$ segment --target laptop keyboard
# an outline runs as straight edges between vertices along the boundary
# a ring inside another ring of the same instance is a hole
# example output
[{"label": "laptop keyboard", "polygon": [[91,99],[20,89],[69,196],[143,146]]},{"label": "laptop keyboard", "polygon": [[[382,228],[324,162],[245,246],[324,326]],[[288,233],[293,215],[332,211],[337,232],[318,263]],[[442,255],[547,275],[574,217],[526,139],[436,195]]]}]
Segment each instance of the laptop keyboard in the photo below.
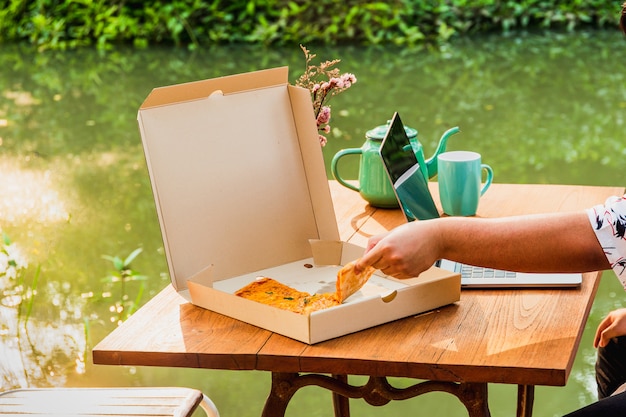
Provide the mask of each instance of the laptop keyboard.
[{"label": "laptop keyboard", "polygon": [[515,272],[499,270],[489,269],[491,268],[478,267],[467,265],[461,265],[461,271],[462,278],[515,278],[516,274]]}]

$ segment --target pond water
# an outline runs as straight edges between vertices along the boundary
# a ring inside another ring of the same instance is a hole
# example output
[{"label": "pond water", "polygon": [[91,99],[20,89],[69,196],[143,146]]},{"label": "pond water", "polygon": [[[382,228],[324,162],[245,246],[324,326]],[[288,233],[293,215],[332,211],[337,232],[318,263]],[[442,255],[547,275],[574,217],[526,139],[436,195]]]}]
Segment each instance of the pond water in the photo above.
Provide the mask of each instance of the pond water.
[{"label": "pond water", "polygon": [[[153,87],[279,66],[289,65],[292,83],[301,73],[305,64],[300,49],[227,46],[192,52],[170,48],[120,49],[104,54],[88,50],[40,54],[22,46],[3,46],[0,54],[0,227],[7,240],[0,254],[0,269],[11,259],[9,271],[0,274],[0,389],[28,386],[180,385],[198,387],[211,396],[225,416],[259,416],[271,382],[267,373],[139,367],[93,366],[89,350],[131,312],[169,283],[160,233],[136,121],[137,108]],[[448,149],[476,149],[495,170],[495,182],[625,185],[620,173],[626,153],[623,134],[626,103],[626,79],[622,66],[626,42],[618,32],[591,32],[574,34],[530,34],[461,40],[436,51],[375,47],[308,47],[322,59],[341,58],[340,70],[356,73],[358,81],[350,90],[330,100],[333,108],[332,131],[323,153],[327,164],[338,149],[361,146],[366,131],[385,122],[398,110],[406,124],[416,129],[429,157],[445,129],[459,125],[461,133],[450,138]],[[621,305],[623,293],[612,272],[605,274],[567,387],[537,387],[534,415],[559,416],[595,399],[592,338],[596,325],[609,310]],[[351,402],[354,416],[409,415],[466,416],[463,407],[451,396],[435,393],[411,400],[374,408],[358,400]],[[332,415],[330,394],[312,386],[298,392],[286,415]],[[493,415],[514,415],[516,387],[497,385],[489,390]],[[341,166],[345,177],[357,178],[357,160]],[[129,269],[121,261],[140,248]],[[414,381],[392,379],[400,387]]]}]

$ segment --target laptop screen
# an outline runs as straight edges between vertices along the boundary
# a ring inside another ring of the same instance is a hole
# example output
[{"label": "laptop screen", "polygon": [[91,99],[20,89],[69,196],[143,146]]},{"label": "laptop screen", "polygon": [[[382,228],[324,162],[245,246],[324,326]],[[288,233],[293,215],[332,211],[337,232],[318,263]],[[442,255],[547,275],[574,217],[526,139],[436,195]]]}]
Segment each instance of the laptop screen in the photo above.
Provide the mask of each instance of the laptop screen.
[{"label": "laptop screen", "polygon": [[[380,148],[380,152],[383,164],[393,185],[399,203],[407,221],[422,220],[440,217],[429,190],[427,180],[421,172],[418,162],[399,116],[395,113],[390,126]],[[513,273],[514,277],[510,277],[508,272],[504,277],[500,278],[497,272],[507,272],[490,270],[493,276],[486,275],[481,278],[473,277],[465,274],[463,270],[464,264],[445,260],[438,261],[435,265],[451,271],[462,272],[462,284],[464,288],[470,287],[483,288],[540,287],[560,287],[579,286],[582,281],[582,274],[541,274]],[[472,271],[479,271],[484,269],[472,267]]]},{"label": "laptop screen", "polygon": [[380,152],[383,163],[393,187],[400,205],[408,221],[431,219],[440,216],[428,188],[428,183],[421,172],[420,167],[399,115],[395,112],[390,125],[381,145]]}]

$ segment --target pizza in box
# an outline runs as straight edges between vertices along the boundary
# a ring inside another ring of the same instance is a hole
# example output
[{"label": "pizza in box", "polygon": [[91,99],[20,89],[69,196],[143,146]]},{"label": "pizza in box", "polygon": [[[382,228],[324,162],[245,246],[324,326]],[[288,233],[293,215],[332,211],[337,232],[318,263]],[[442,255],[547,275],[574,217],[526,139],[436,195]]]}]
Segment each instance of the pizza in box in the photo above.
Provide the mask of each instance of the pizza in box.
[{"label": "pizza in box", "polygon": [[298,290],[269,277],[261,277],[236,291],[235,295],[244,298],[300,314],[309,314],[314,311],[328,308],[342,304],[347,298],[358,291],[369,279],[375,270],[372,266],[356,273],[355,269],[356,261],[352,261],[344,266],[337,274],[336,289],[334,293],[311,294]]}]

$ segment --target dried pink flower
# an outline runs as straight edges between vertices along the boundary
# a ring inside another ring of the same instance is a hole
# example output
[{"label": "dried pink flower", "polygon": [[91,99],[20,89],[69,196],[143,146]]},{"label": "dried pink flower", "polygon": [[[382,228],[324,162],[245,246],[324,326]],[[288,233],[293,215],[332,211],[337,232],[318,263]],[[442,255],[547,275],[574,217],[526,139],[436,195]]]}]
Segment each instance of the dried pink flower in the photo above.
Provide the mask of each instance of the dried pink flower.
[{"label": "dried pink flower", "polygon": [[[301,45],[300,46],[305,56],[305,71],[298,79],[294,85],[305,88],[310,91],[313,104],[314,113],[319,131],[328,134],[330,130],[329,122],[331,117],[331,109],[326,103],[331,97],[340,93],[351,87],[357,80],[355,75],[351,73],[340,74],[339,68],[332,68],[341,60],[324,61],[317,65],[311,63],[316,56],[315,54],[311,54],[308,49]],[[323,147],[328,142],[324,135],[320,134],[320,143]]]},{"label": "dried pink flower", "polygon": [[318,125],[319,126],[323,124],[327,124],[329,122],[331,113],[330,107],[326,106],[323,106],[320,111],[317,117],[317,121]]}]

